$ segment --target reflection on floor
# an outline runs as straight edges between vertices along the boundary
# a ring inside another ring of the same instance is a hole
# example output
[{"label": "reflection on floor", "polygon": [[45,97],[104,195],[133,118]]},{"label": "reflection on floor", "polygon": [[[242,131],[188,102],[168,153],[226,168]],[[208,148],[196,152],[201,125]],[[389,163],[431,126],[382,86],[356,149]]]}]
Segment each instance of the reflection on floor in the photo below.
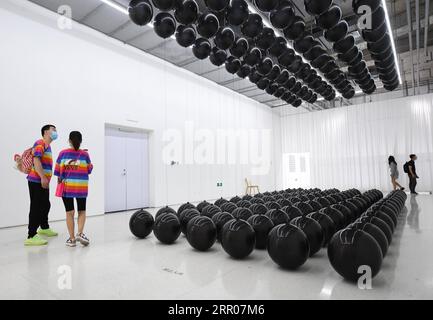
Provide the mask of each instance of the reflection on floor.
[{"label": "reflection on floor", "polygon": [[51,224],[60,233],[60,237],[50,240],[49,246],[38,248],[25,248],[22,242],[26,232],[25,227],[0,230],[0,298],[21,299],[73,299],[77,298],[106,299],[407,299],[433,299],[433,255],[431,250],[433,243],[433,195],[420,195],[416,197],[409,197],[381,271],[375,279],[371,290],[362,290],[344,280],[331,268],[324,248],[297,271],[283,271],[271,261],[266,251],[256,251],[246,260],[238,261],[231,259],[217,243],[210,251],[203,253],[194,251],[183,236],[172,246],[162,245],[152,236],[144,240],[137,240],[130,233],[128,227],[130,213],[113,214],[88,219],[87,232],[92,241],[91,247],[65,248],[66,228],[64,221]]}]

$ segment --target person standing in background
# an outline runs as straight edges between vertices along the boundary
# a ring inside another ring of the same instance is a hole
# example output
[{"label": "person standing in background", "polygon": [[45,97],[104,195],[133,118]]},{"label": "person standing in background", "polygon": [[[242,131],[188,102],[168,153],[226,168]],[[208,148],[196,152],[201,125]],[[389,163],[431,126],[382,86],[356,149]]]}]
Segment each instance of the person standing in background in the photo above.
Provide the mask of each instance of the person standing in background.
[{"label": "person standing in background", "polygon": [[27,177],[30,197],[30,206],[28,230],[28,236],[23,245],[30,246],[39,246],[48,244],[48,241],[38,236],[41,235],[51,237],[59,235],[49,227],[48,220],[48,216],[51,206],[49,198],[49,185],[52,174],[52,153],[50,144],[58,137],[55,125],[48,124],[41,128],[42,139],[36,141],[33,146],[32,150],[33,160],[33,164],[30,172]]},{"label": "person standing in background", "polygon": [[[69,137],[70,148],[62,150],[57,158],[54,175],[58,177],[58,184],[63,183],[63,190],[61,195],[66,211],[66,219],[69,236],[66,242],[67,246],[76,247],[76,241],[79,241],[82,245],[87,246],[90,242],[84,233],[84,229],[86,218],[86,202],[88,194],[88,186],[89,174],[91,174],[93,167],[87,150],[81,150],[80,148],[82,141],[82,134],[78,131],[71,131]],[[78,216],[78,232],[75,236],[75,225],[74,216],[75,212],[74,203],[76,199]]]},{"label": "person standing in background", "polygon": [[417,156],[414,154],[412,154],[409,156],[411,161],[407,162],[407,171],[409,178],[409,187],[411,194],[413,194],[417,195],[417,193],[415,190],[415,188],[417,184],[417,179],[420,177],[418,177],[416,172],[415,161],[417,160]]},{"label": "person standing in background", "polygon": [[404,190],[404,186],[403,188],[397,181],[399,174],[396,161],[395,160],[394,156],[390,155],[392,156],[389,156],[388,160],[390,171],[391,181],[393,186],[393,190],[396,190],[398,186],[401,189],[399,190]]}]

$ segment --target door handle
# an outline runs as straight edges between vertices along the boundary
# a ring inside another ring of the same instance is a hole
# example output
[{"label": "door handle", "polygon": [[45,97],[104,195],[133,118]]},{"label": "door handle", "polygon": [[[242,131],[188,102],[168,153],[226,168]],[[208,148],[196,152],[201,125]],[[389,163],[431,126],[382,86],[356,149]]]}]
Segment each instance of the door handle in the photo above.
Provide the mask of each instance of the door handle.
[{"label": "door handle", "polygon": [[122,175],[125,176],[126,176],[127,172],[126,169],[123,169]]}]

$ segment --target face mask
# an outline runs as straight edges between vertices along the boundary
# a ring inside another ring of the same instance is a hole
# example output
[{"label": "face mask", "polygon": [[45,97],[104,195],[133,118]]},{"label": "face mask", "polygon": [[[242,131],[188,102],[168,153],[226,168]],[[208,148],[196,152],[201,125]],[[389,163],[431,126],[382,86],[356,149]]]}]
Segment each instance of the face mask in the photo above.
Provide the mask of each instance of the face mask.
[{"label": "face mask", "polygon": [[57,139],[58,137],[58,135],[56,131],[52,131],[50,136],[53,141]]}]

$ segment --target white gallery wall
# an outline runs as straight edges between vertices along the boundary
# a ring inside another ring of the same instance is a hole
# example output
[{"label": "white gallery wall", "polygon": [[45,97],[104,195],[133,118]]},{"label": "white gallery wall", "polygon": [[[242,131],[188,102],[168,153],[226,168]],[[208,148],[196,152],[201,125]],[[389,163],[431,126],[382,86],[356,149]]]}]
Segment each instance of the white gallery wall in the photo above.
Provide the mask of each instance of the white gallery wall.
[{"label": "white gallery wall", "polygon": [[[233,196],[244,192],[244,178],[248,177],[263,190],[274,190],[279,169],[280,149],[279,115],[266,106],[231,91],[203,78],[109,38],[74,22],[72,30],[61,30],[57,28],[57,15],[24,0],[1,0],[0,5],[0,38],[2,42],[0,53],[0,103],[1,117],[0,134],[2,141],[0,164],[2,169],[0,191],[0,227],[25,224],[27,220],[29,199],[25,176],[13,169],[12,157],[16,153],[20,153],[40,137],[40,128],[43,124],[52,123],[58,127],[59,139],[52,144],[54,159],[62,148],[67,147],[68,133],[72,130],[80,130],[84,137],[83,147],[88,148],[94,165],[94,171],[91,177],[88,210],[89,215],[102,214],[104,209],[104,128],[107,123],[148,130],[150,135],[150,202],[154,206]],[[172,160],[181,163],[172,166],[163,164],[162,158],[167,144],[163,139],[168,130],[181,133],[181,138],[185,139],[185,127],[191,128],[191,123],[194,131],[205,129],[211,130],[199,132],[203,141],[210,132],[214,136],[219,129],[227,131],[240,129],[244,132],[251,132],[249,143],[256,147],[262,145],[261,133],[270,135],[269,157],[270,161],[266,172],[255,175],[254,169],[260,166],[260,162],[253,161],[215,164],[205,160],[205,164],[192,163],[188,164],[174,156]],[[54,198],[54,181],[51,182],[52,204],[51,219],[64,219],[64,209],[60,199]],[[217,182],[223,182],[223,187],[217,187]]]},{"label": "white gallery wall", "polygon": [[310,187],[346,189],[353,187],[364,189],[376,188],[389,191],[391,187],[387,160],[389,155],[395,155],[400,173],[400,182],[408,189],[408,180],[403,170],[403,165],[408,159],[409,154],[414,153],[418,155],[417,172],[420,177],[417,189],[421,191],[433,191],[433,94],[424,95],[350,106],[310,113],[288,114],[281,110],[282,114],[281,121],[282,153],[309,153],[310,159]]}]

